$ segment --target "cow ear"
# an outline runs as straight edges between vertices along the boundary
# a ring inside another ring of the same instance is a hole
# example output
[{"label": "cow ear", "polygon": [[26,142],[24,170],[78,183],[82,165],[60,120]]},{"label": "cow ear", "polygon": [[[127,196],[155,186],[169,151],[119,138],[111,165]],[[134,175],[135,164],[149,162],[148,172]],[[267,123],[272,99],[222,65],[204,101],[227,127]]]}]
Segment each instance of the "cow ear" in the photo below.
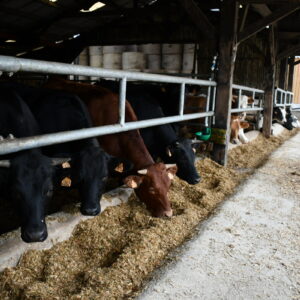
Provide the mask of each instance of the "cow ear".
[{"label": "cow ear", "polygon": [[237,99],[238,101],[238,96],[236,95],[232,95],[232,102],[235,103],[236,103]]},{"label": "cow ear", "polygon": [[128,176],[124,179],[124,183],[129,187],[134,189],[139,187],[140,183],[141,184],[143,180],[141,176],[133,175],[129,176]]},{"label": "cow ear", "polygon": [[168,166],[167,171],[168,176],[172,181],[178,169],[176,165],[173,166],[169,167]]}]

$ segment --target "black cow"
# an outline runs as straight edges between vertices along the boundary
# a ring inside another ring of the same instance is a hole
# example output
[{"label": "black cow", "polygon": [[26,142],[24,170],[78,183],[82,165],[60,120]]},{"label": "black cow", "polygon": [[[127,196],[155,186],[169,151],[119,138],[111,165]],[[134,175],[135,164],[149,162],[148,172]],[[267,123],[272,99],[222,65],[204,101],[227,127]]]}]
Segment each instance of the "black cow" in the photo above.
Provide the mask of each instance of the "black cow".
[{"label": "black cow", "polygon": [[[26,242],[33,242],[42,241],[47,238],[47,229],[45,223],[44,210],[46,198],[51,195],[52,187],[52,171],[51,160],[41,153],[40,149],[34,149],[7,155],[1,156],[0,169],[0,188],[1,194],[11,197],[15,202],[21,217],[21,237]],[[30,110],[19,94],[10,88],[0,87],[0,136],[5,138],[11,134],[18,138],[31,136],[40,134],[38,125]]]},{"label": "black cow", "polygon": [[[176,163],[177,167],[178,167],[177,176],[191,184],[195,184],[200,182],[200,178],[195,167],[195,153],[190,140],[186,139],[179,139],[175,132],[174,128],[169,124],[139,129],[145,144],[151,155],[155,160],[159,157],[166,163]],[[149,86],[139,85],[128,83],[127,88],[126,97],[132,106],[139,120],[141,120],[166,117],[165,116],[160,106],[155,97],[158,88]],[[115,92],[118,92],[118,84],[113,81],[101,80],[100,85],[108,88]]]},{"label": "black cow", "polygon": [[300,126],[300,124],[298,118],[294,115],[293,115],[290,107],[286,107],[286,122],[283,123],[283,126],[289,130],[292,130],[294,128],[299,128]]},{"label": "black cow", "polygon": [[284,107],[274,107],[273,110],[273,123],[276,123],[283,124],[287,121],[286,116],[286,111]]},{"label": "black cow", "polygon": [[[71,158],[70,165],[71,168],[64,169],[60,168],[55,168],[55,178],[59,177],[60,174],[71,177],[72,184],[78,188],[81,199],[81,212],[85,215],[97,215],[101,210],[99,201],[105,185],[105,181],[107,174],[107,154],[101,149],[95,137],[83,140],[49,146],[42,148],[43,154],[49,157],[66,157]],[[17,84],[13,84],[14,89],[27,103],[31,109],[40,129],[42,134],[73,130],[91,127],[91,122],[89,116],[85,107],[77,96],[58,91],[28,87]],[[60,179],[55,181],[60,184]]]}]

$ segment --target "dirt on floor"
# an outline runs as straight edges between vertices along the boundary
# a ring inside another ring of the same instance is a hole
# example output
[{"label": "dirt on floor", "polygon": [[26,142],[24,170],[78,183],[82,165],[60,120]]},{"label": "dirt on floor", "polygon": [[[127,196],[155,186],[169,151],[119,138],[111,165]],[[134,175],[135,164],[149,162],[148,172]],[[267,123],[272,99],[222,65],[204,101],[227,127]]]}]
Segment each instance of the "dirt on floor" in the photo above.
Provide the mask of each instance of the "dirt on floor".
[{"label": "dirt on floor", "polygon": [[111,207],[104,211],[101,215],[78,224],[69,240],[56,244],[52,249],[41,251],[32,250],[25,253],[22,257],[17,267],[5,269],[0,275],[0,299],[114,299],[129,299],[135,297],[143,283],[151,274],[153,270],[163,263],[169,252],[182,243],[193,234],[194,228],[211,214],[214,210],[226,197],[234,192],[235,188],[254,168],[263,164],[270,153],[286,139],[296,131],[281,137],[266,139],[261,136],[255,141],[232,150],[229,156],[229,167],[223,167],[207,158],[198,162],[197,167],[202,177],[201,184],[192,186],[176,178],[173,183],[169,195],[175,215],[171,219],[161,218],[153,218],[135,196],[131,197],[128,203],[115,207]]}]

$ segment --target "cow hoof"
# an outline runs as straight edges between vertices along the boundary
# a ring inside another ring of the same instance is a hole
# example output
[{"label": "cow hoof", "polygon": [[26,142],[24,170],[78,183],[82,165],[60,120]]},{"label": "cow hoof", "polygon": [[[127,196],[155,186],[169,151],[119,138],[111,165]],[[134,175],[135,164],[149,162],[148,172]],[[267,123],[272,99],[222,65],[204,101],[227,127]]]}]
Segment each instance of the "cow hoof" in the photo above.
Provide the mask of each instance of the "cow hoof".
[{"label": "cow hoof", "polygon": [[95,216],[99,214],[101,210],[100,204],[99,206],[92,208],[87,208],[81,207],[81,209],[80,209],[82,214],[88,216]]},{"label": "cow hoof", "polygon": [[43,229],[42,231],[27,231],[25,230],[21,232],[21,237],[24,242],[29,243],[38,242],[42,242],[47,239],[48,233],[47,234],[47,229]]}]

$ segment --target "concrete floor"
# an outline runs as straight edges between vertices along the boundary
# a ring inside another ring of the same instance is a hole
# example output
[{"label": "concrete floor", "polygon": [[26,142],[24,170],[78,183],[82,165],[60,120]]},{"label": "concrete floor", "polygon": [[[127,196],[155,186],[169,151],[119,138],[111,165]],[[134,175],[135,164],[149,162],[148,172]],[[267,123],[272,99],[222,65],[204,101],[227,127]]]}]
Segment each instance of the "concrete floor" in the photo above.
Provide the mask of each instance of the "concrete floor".
[{"label": "concrete floor", "polygon": [[154,274],[154,278],[148,284],[137,300],[214,299],[300,299],[300,132],[273,153],[269,161],[244,183],[235,194],[226,201],[213,216],[198,228],[198,234],[182,248],[179,254],[175,255],[175,260]]}]

